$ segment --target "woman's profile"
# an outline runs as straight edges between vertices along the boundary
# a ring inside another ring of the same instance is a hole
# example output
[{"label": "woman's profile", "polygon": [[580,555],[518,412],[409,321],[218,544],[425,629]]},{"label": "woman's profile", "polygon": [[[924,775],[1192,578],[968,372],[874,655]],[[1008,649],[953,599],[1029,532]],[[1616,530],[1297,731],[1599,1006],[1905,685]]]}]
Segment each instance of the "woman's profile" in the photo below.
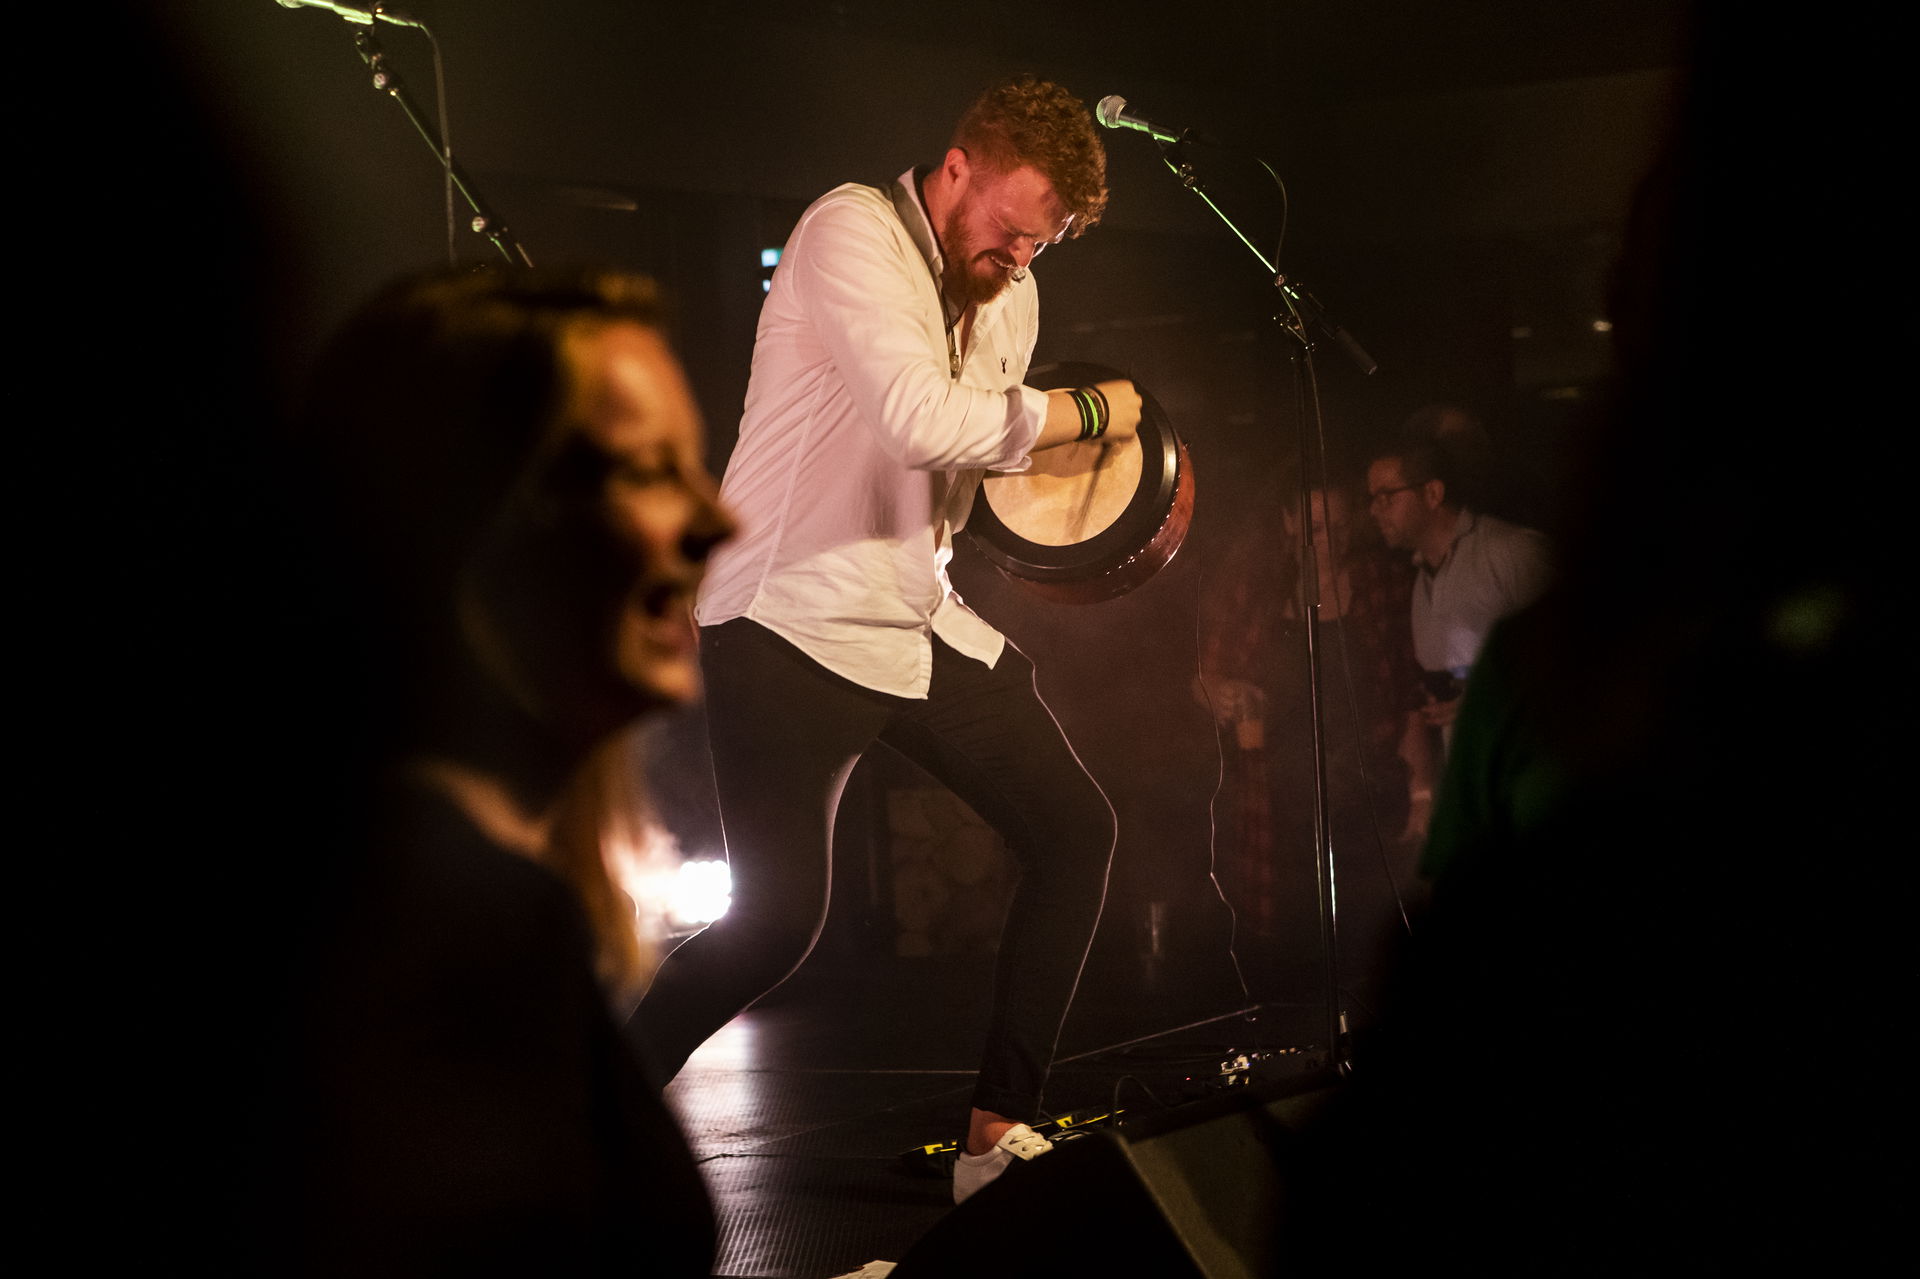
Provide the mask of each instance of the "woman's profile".
[{"label": "woman's profile", "polygon": [[689,605],[709,549],[732,530],[702,460],[701,424],[645,280],[612,274],[546,278],[485,272],[414,277],[389,287],[344,325],[321,360],[300,443],[312,481],[335,508],[327,563],[363,711],[364,788],[343,799],[337,864],[316,868],[289,1038],[288,1086],[272,1114],[288,1157],[275,1211],[282,1260],[317,1270],[577,1272],[641,1265],[651,1274],[707,1274],[713,1244],[711,1210],[682,1138],[615,1017],[649,972],[631,901],[617,887],[600,847],[597,805],[609,790],[603,747],[636,719],[699,693]]}]

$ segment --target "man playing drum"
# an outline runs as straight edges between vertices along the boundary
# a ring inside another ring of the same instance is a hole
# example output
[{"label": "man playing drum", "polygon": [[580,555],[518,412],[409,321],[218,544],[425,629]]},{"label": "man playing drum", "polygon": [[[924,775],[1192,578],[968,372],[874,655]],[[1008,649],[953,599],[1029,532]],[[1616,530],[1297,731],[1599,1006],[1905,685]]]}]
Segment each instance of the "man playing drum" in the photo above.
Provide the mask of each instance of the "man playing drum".
[{"label": "man playing drum", "polygon": [[797,968],[825,923],[833,811],[850,768],[874,741],[886,741],[952,789],[1005,837],[1021,871],[999,953],[988,1037],[955,1181],[955,1202],[1050,1145],[1030,1127],[1101,908],[1115,837],[1113,810],[1039,697],[1030,661],[954,596],[945,569],[984,472],[1025,471],[1032,453],[1082,439],[1131,437],[1142,413],[1139,392],[1124,379],[1046,392],[1022,385],[1037,336],[1037,291],[1028,268],[1041,249],[1093,226],[1106,203],[1103,150],[1085,107],[1058,85],[1026,79],[989,89],[961,118],[941,165],[907,171],[888,191],[850,183],[827,194],[805,211],[786,246],[761,315],[739,442],[725,473],[721,498],[739,517],[742,534],[714,557],[696,609],[716,783],[734,882],[729,913],[671,954],[635,1015],[634,1028],[668,1076],[711,1034]]}]

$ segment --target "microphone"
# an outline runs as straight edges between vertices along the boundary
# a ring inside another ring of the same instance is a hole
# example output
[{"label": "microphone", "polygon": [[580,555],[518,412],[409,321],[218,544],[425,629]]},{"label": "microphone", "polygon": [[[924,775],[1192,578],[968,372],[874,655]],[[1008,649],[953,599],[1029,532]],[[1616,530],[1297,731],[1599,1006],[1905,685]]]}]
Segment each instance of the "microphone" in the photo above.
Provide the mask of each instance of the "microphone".
[{"label": "microphone", "polygon": [[1097,103],[1094,114],[1098,124],[1110,129],[1129,128],[1146,133],[1157,142],[1174,143],[1189,141],[1211,144],[1211,138],[1192,130],[1175,131],[1163,125],[1157,125],[1138,115],[1128,112],[1126,100],[1118,95],[1108,95]]},{"label": "microphone", "polygon": [[350,22],[371,27],[376,19],[393,25],[424,30],[424,25],[403,11],[383,7],[375,3],[359,4],[337,3],[332,0],[275,0],[280,6],[290,9],[310,7],[330,12]]}]

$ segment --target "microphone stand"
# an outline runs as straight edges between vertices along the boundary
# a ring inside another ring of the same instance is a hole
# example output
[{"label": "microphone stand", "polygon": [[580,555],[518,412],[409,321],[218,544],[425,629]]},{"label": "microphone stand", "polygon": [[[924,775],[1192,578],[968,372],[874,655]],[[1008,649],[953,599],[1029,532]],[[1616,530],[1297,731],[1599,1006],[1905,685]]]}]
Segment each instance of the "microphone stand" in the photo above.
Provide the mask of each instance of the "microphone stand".
[{"label": "microphone stand", "polygon": [[1188,134],[1170,142],[1158,141],[1163,161],[1185,187],[1194,192],[1255,256],[1271,279],[1285,306],[1286,315],[1274,317],[1300,345],[1309,360],[1315,344],[1308,333],[1309,325],[1340,345],[1365,376],[1377,372],[1378,364],[1344,329],[1332,320],[1314,297],[1297,282],[1291,281],[1264,255],[1205,191],[1193,166],[1182,148]]},{"label": "microphone stand", "polygon": [[1310,505],[1310,444],[1306,421],[1305,387],[1298,366],[1304,360],[1308,379],[1312,377],[1313,330],[1335,340],[1367,375],[1379,366],[1344,330],[1332,322],[1311,294],[1280,272],[1205,191],[1194,168],[1182,149],[1187,133],[1169,142],[1156,139],[1167,166],[1184,187],[1193,192],[1259,260],[1282,300],[1282,312],[1273,317],[1298,345],[1293,355],[1300,427],[1300,488],[1298,493],[1303,604],[1310,594],[1312,602],[1303,609],[1308,675],[1314,786],[1313,820],[1317,897],[1324,962],[1325,1009],[1329,1067],[1343,1075],[1350,1072],[1346,1017],[1339,998],[1337,935],[1337,898],[1326,779],[1326,751],[1318,629],[1320,581]]},{"label": "microphone stand", "polygon": [[434,154],[436,163],[445,167],[455,188],[473,211],[474,215],[469,225],[472,230],[487,237],[508,263],[531,268],[533,264],[526,250],[514,237],[507,225],[487,207],[458,163],[449,156],[436,129],[416,107],[401,78],[391,66],[382,47],[369,28],[355,33],[354,41],[360,56],[372,72],[372,87],[390,96],[397,103]]}]

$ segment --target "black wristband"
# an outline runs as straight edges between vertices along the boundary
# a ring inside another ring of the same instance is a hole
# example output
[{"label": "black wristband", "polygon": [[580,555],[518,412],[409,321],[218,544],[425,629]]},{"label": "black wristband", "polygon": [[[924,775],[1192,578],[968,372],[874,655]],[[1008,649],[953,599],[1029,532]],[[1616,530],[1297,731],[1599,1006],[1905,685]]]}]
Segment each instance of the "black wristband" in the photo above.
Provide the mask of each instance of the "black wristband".
[{"label": "black wristband", "polygon": [[1069,392],[1081,415],[1081,429],[1076,439],[1082,441],[1097,438],[1107,429],[1110,413],[1108,404],[1103,394],[1093,387],[1072,388]]},{"label": "black wristband", "polygon": [[1097,401],[1098,413],[1098,424],[1093,435],[1098,436],[1104,433],[1111,421],[1111,414],[1110,405],[1103,392],[1096,386],[1089,386],[1086,391]]}]

